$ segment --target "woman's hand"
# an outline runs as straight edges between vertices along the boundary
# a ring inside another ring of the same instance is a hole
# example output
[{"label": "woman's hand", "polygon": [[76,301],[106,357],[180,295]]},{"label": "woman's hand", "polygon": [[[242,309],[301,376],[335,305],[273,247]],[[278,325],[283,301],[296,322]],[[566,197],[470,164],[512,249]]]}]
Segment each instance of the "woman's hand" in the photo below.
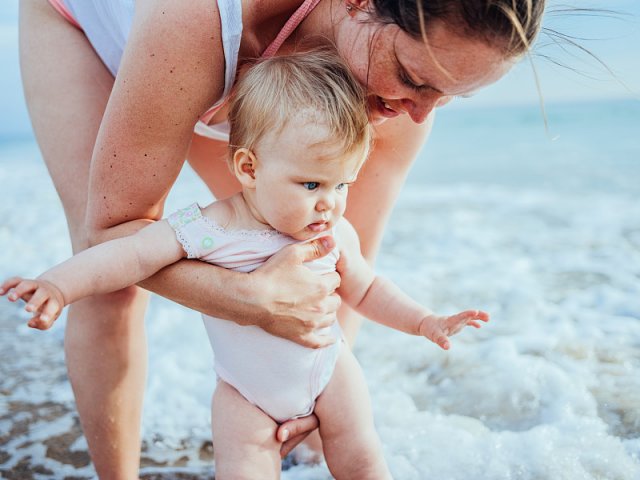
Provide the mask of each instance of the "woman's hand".
[{"label": "woman's hand", "polygon": [[28,322],[28,327],[44,330],[49,329],[60,314],[65,305],[64,298],[60,289],[50,282],[42,279],[29,280],[18,277],[14,277],[5,281],[0,287],[0,296],[8,292],[8,299],[12,302],[22,299],[28,303],[25,307],[26,311],[35,314]]},{"label": "woman's hand", "polygon": [[312,432],[319,426],[319,420],[315,414],[311,414],[311,415],[288,421],[280,425],[276,433],[277,440],[282,443],[280,451],[281,458],[285,457],[301,442]]},{"label": "woman's hand", "polygon": [[447,351],[450,346],[448,337],[457,333],[466,326],[471,326],[475,328],[480,328],[481,324],[477,321],[489,322],[489,315],[485,312],[477,310],[469,310],[450,316],[429,315],[423,318],[419,327],[419,334],[426,337]]},{"label": "woman's hand", "polygon": [[336,273],[321,275],[312,272],[304,263],[325,256],[334,249],[335,243],[332,237],[324,237],[310,242],[291,245],[284,248],[262,266],[250,274],[256,295],[256,300],[261,306],[264,314],[254,323],[273,335],[287,339],[307,347],[318,348],[334,343],[336,339],[328,335],[317,334],[317,330],[332,325],[336,320],[336,314],[341,302],[335,291],[340,286],[340,276]]}]

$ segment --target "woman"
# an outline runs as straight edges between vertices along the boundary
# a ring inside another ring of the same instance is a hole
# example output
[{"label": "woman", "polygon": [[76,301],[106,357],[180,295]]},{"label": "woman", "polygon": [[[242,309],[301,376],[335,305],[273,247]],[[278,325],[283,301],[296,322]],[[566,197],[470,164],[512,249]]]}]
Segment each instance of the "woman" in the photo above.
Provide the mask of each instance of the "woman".
[{"label": "woman", "polygon": [[[430,129],[433,109],[459,95],[466,95],[497,80],[526,52],[538,31],[544,0],[406,0],[265,0],[258,2],[232,0],[176,2],[172,0],[136,0],[112,0],[23,0],[21,4],[21,61],[25,93],[37,140],[66,212],[74,252],[113,237],[126,235],[161,217],[165,198],[186,158],[218,198],[239,190],[224,163],[227,145],[219,128],[208,128],[200,119],[215,125],[224,121],[225,110],[209,108],[227,94],[239,64],[258,56],[333,44],[367,90],[371,122],[376,125],[375,149],[350,195],[347,216],[359,233],[364,255],[373,263],[384,227],[407,172]],[[137,286],[117,293],[81,301],[69,311],[65,344],[69,373],[83,427],[98,476],[105,478],[131,478],[137,474],[140,441],[139,430],[146,364],[143,316],[147,297]],[[144,287],[201,312],[244,324],[255,324],[274,334],[308,346],[320,346],[334,340],[317,336],[313,331],[334,321],[340,301],[333,292],[340,282],[336,274],[316,278],[301,263],[328,253],[331,240],[288,248],[252,274],[245,275],[186,260],[167,268],[144,283]],[[315,426],[311,417],[282,425],[278,438],[291,437],[287,448]],[[360,323],[343,308],[338,316],[352,342]]]}]

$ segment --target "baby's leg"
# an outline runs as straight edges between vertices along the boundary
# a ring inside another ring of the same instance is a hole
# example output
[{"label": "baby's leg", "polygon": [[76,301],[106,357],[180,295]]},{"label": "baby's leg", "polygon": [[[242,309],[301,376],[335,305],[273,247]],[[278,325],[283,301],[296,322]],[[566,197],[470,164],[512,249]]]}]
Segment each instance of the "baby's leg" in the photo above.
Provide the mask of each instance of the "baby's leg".
[{"label": "baby's leg", "polygon": [[216,480],[234,479],[232,480],[280,479],[281,464],[280,451],[281,443],[276,440],[277,423],[261,410],[249,402],[232,386],[221,380],[218,384],[212,399],[212,420],[213,442]]},{"label": "baby's leg", "polygon": [[351,350],[345,346],[342,350],[333,375],[328,385],[318,399],[315,411],[320,423],[320,434],[327,464],[335,479],[373,479],[377,480],[390,479],[391,475],[384,459],[380,441],[374,427],[370,399],[363,374]]}]

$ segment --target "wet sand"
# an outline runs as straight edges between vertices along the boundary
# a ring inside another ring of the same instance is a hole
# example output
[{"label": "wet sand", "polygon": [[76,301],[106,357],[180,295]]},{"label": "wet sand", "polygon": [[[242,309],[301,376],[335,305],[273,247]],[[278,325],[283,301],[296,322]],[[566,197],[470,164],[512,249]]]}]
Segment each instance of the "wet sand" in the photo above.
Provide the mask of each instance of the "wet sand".
[{"label": "wet sand", "polygon": [[[57,400],[54,392],[69,388],[65,365],[61,332],[57,334],[25,331],[22,327],[24,321],[17,308],[2,298],[0,302],[0,348],[2,360],[0,364],[0,478],[24,480],[45,478],[58,479],[89,479],[95,476],[82,434],[73,400]],[[141,478],[147,480],[194,480],[212,477],[213,450],[210,441],[197,447],[185,445],[184,454],[171,461],[145,455],[149,448],[146,441],[143,445],[141,465]],[[190,467],[190,459],[195,458],[211,466],[205,469]]]}]

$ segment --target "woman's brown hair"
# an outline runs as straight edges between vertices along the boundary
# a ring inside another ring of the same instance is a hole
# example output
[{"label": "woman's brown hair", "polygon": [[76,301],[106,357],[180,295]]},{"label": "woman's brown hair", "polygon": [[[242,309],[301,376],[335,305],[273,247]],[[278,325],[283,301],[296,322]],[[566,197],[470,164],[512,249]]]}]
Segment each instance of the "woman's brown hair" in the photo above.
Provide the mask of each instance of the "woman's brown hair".
[{"label": "woman's brown hair", "polygon": [[372,0],[374,18],[383,23],[395,24],[410,35],[417,38],[426,37],[430,23],[436,20],[442,21],[455,28],[460,28],[465,35],[479,38],[490,44],[503,48],[508,56],[520,56],[528,51],[540,30],[546,0]]}]

